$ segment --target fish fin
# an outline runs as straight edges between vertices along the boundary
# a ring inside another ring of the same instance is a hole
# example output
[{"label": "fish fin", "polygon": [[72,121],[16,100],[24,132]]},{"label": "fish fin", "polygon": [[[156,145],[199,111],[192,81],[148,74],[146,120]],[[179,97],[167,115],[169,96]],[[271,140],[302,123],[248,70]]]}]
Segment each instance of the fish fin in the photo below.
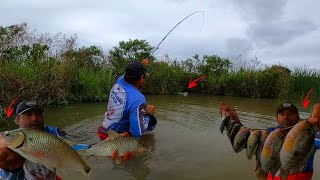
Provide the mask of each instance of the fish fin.
[{"label": "fish fin", "polygon": [[225,128],[225,124],[224,123],[227,117],[224,117],[223,116],[222,121],[220,125],[220,131],[222,135]]},{"label": "fish fin", "polygon": [[116,163],[119,164],[122,162],[122,158],[119,156],[117,156],[115,160]]},{"label": "fish fin", "polygon": [[222,121],[220,127],[220,131],[222,135],[224,130],[227,126],[229,121],[230,121],[231,117],[232,116],[227,116],[223,118],[222,117]]},{"label": "fish fin", "polygon": [[51,171],[56,172],[56,168],[48,165],[44,165],[45,167]]},{"label": "fish fin", "polygon": [[108,129],[108,136],[110,140],[114,139],[121,136],[120,135],[120,134],[115,131],[110,129],[109,131]]},{"label": "fish fin", "polygon": [[137,138],[134,138],[135,140],[139,142],[142,146],[146,148],[151,149],[151,147],[147,146],[144,142]]},{"label": "fish fin", "polygon": [[274,169],[270,169],[270,172],[272,176],[272,179],[274,179],[277,172],[279,168],[272,168]]},{"label": "fish fin", "polygon": [[86,174],[84,175],[87,176],[87,180],[91,180],[91,174],[92,170],[91,170]]},{"label": "fish fin", "polygon": [[83,171],[81,172],[83,172],[85,176],[89,176],[89,180],[90,178],[91,168],[89,166],[85,165]]},{"label": "fish fin", "polygon": [[289,170],[283,169],[285,168],[280,168],[280,175],[279,175],[281,180],[287,180],[289,174]]},{"label": "fish fin", "polygon": [[260,166],[256,171],[256,177],[260,180],[266,180],[266,179],[268,175]]},{"label": "fish fin", "polygon": [[91,155],[96,159],[94,160],[98,160],[99,156],[95,155]]},{"label": "fish fin", "polygon": [[69,173],[67,173],[67,170],[63,169],[61,169],[64,175],[69,176]]},{"label": "fish fin", "polygon": [[90,156],[93,156],[86,150],[76,150],[77,153],[83,158],[87,160],[88,160]]},{"label": "fish fin", "polygon": [[77,143],[74,142],[68,139],[63,139],[70,147],[71,145],[71,147],[76,145]]},{"label": "fish fin", "polygon": [[250,160],[252,159],[253,153],[251,153],[248,149],[250,148],[247,148],[246,151],[247,158]]}]

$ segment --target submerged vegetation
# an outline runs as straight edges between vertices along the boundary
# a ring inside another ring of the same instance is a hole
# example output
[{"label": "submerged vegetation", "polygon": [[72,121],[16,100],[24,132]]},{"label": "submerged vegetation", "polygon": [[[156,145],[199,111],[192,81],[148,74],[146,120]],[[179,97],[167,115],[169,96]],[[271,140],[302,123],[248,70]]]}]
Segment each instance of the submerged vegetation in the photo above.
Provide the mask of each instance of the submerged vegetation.
[{"label": "submerged vegetation", "polygon": [[[134,61],[140,61],[144,58],[151,58],[147,69],[150,75],[147,77],[143,92],[147,94],[174,94],[178,92],[188,91],[192,93],[203,93],[217,95],[255,97],[267,97],[272,98],[279,97],[302,96],[314,87],[313,97],[319,95],[320,91],[318,87],[320,80],[320,74],[318,70],[305,68],[296,68],[292,70],[280,65],[257,67],[260,62],[256,59],[252,61],[251,65],[235,68],[230,60],[214,55],[195,56],[182,60],[173,60],[166,56],[162,58],[150,57],[152,46],[144,40],[136,40],[122,41],[115,47],[105,53],[100,47],[94,46],[78,48],[77,43],[77,36],[66,37],[63,33],[52,36],[28,30],[26,22],[21,24],[4,27],[0,27],[0,96],[2,101],[6,102],[16,97],[20,100],[25,99],[36,99],[47,105],[65,104],[69,102],[96,101],[102,101],[107,100],[109,91],[118,76],[122,74],[127,63]],[[204,75],[207,77],[197,82],[197,86],[191,89],[187,88],[190,80]]]}]

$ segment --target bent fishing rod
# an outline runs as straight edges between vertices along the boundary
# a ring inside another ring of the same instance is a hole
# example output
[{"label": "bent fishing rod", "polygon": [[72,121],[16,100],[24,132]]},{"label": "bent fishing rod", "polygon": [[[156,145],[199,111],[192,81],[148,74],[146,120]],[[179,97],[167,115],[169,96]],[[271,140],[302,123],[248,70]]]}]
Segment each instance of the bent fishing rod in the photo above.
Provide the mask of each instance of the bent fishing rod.
[{"label": "bent fishing rod", "polygon": [[191,16],[197,13],[202,13],[203,17],[202,23],[200,31],[202,30],[202,28],[204,20],[204,12],[202,11],[197,11],[195,12],[194,12],[190,14],[184,18],[173,27],[163,38],[159,43],[153,50],[150,55],[149,58],[153,56],[154,53],[159,47],[162,43],[173,30],[185,20]]}]

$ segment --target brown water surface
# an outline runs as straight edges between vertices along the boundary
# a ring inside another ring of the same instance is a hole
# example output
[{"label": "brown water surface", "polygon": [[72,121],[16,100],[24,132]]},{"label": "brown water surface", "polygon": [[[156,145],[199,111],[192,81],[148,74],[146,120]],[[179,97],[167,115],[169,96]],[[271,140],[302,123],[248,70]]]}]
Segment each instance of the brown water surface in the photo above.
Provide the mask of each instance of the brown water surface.
[{"label": "brown water surface", "polygon": [[[231,145],[226,135],[219,132],[219,127],[221,122],[218,106],[221,99],[235,107],[239,115],[241,122],[246,126],[252,128],[264,128],[276,125],[275,118],[275,108],[284,100],[276,99],[262,99],[208,96],[196,95],[189,94],[187,97],[179,96],[146,96],[148,103],[155,106],[158,123],[157,127],[152,135],[146,135],[140,139],[148,145],[152,147],[152,153],[137,157],[123,165],[117,165],[108,158],[89,158],[88,165],[92,167],[91,179],[157,179],[161,180],[168,179],[239,179],[256,180],[254,171],[255,167],[255,160],[248,160],[244,151],[237,154],[232,150]],[[96,132],[98,125],[102,120],[106,105],[105,101],[104,103],[82,103],[46,111],[46,124],[57,126],[63,128],[77,140],[77,142],[91,144],[99,142]],[[300,117],[305,118],[310,115],[312,104],[306,109],[301,108],[300,98],[296,100],[291,101],[297,105],[300,111]],[[87,179],[82,173],[75,171],[70,171],[67,176],[59,172],[63,179]],[[316,152],[313,179],[320,179],[320,157]]]}]

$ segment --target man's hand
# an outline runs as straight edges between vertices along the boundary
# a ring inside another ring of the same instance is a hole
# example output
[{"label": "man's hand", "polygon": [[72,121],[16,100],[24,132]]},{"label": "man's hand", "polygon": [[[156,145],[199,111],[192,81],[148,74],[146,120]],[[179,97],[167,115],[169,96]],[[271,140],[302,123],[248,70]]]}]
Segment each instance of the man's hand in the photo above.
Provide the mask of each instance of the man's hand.
[{"label": "man's hand", "polygon": [[149,62],[149,59],[147,58],[144,59],[140,62],[145,66],[147,66]]},{"label": "man's hand", "polygon": [[3,169],[8,170],[12,170],[18,168],[22,168],[23,165],[25,161],[25,159],[21,156],[15,152],[10,149],[6,147],[4,147],[0,149],[0,168]]},{"label": "man's hand", "polygon": [[315,127],[316,127],[318,131],[320,128],[320,103],[316,103],[318,104],[315,104],[311,115],[307,120]]},{"label": "man's hand", "polygon": [[235,110],[232,106],[230,106],[222,101],[220,103],[220,115],[224,117],[229,116],[227,115],[231,115],[231,119],[235,120],[237,122],[235,123],[240,123],[239,117],[238,116]]},{"label": "man's hand", "polygon": [[155,109],[153,105],[148,105],[146,109],[146,114],[148,114],[154,116],[154,113]]},{"label": "man's hand", "polygon": [[[119,164],[127,161],[133,158],[134,158],[135,154],[134,152],[126,151],[124,154],[124,156],[119,156],[118,154],[118,150],[114,150],[112,153],[112,156],[110,157],[111,159],[116,161],[117,164]],[[129,136],[129,133],[127,132],[123,132],[125,133],[121,133],[120,136]],[[108,138],[107,140],[109,140]]]}]

